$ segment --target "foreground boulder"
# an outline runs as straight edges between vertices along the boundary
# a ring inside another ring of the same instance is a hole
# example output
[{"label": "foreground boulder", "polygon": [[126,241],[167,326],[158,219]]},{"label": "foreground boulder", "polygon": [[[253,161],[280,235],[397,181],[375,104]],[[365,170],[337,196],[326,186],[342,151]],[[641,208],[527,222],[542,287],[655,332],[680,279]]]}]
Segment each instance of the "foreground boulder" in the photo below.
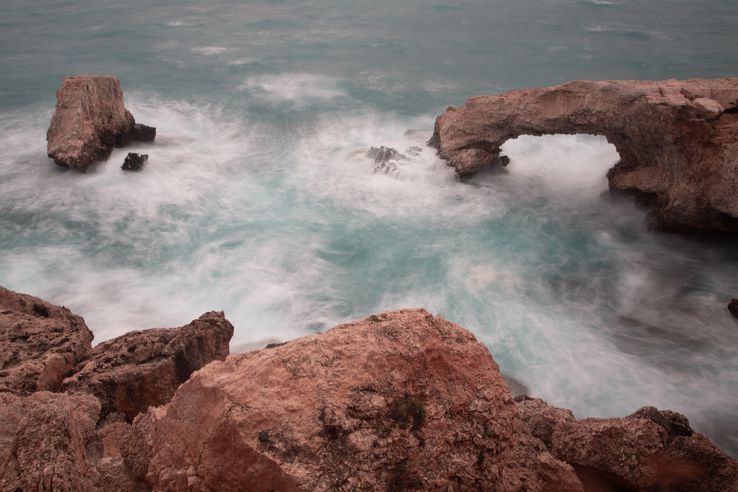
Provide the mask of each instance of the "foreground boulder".
[{"label": "foreground boulder", "polygon": [[56,306],[36,297],[17,293],[0,287],[0,390],[22,395],[44,390],[58,391],[64,378],[70,374],[73,368],[89,354],[93,336],[83,319],[63,307]]},{"label": "foreground boulder", "polygon": [[131,332],[120,337],[99,344],[71,377],[63,381],[63,389],[69,392],[92,394],[99,399],[102,407],[101,419],[113,414],[119,414],[129,421],[139,413],[151,406],[157,406],[169,401],[179,386],[196,370],[215,360],[223,360],[229,353],[229,342],[233,334],[233,327],[222,312],[209,312],[181,328],[167,329],[151,329]]},{"label": "foreground boulder", "polygon": [[56,108],[47,133],[47,152],[56,164],[83,172],[96,160],[108,156],[114,146],[123,146],[134,140],[151,141],[155,136],[155,128],[136,124],[133,116],[125,107],[123,95],[119,82],[115,77],[82,75],[63,78],[62,86],[58,90]]},{"label": "foreground boulder", "polygon": [[543,400],[521,397],[517,399],[520,416],[531,432],[542,441],[556,458],[573,465],[587,490],[641,490],[696,491],[738,491],[738,462],[724,454],[706,438],[692,430],[686,417],[675,412],[658,410],[652,407],[644,407],[628,417],[605,419],[592,418],[577,420],[570,411],[547,405]]},{"label": "foreground boulder", "polygon": [[713,80],[666,81],[656,82],[630,81],[576,81],[552,87],[514,91],[495,96],[480,96],[469,99],[460,108],[450,108],[437,119],[431,143],[460,176],[468,176],[495,162],[505,141],[520,135],[568,134],[582,133],[604,135],[617,149],[621,160],[608,174],[610,189],[633,194],[652,207],[657,224],[664,228],[721,231],[738,231],[738,196],[735,192],[738,182],[738,77]]},{"label": "foreground boulder", "polygon": [[468,331],[422,310],[389,312],[335,328],[326,333],[302,338],[277,347],[229,357],[226,361],[213,363],[194,374],[178,391],[170,403],[136,417],[133,437],[124,455],[128,464],[156,490],[489,490],[502,491],[583,490],[571,467],[551,457],[541,442],[529,435],[518,418],[516,408],[487,349]]}]

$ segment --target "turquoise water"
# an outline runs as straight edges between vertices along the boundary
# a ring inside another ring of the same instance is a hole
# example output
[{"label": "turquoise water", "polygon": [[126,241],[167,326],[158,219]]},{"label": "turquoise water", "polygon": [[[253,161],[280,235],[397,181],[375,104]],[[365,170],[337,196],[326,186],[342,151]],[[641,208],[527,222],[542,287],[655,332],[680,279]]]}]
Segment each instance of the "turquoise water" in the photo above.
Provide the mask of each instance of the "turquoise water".
[{"label": "turquoise water", "polygon": [[[524,383],[532,394],[574,410],[579,417],[625,415],[646,404],[678,410],[733,455],[738,455],[738,326],[726,311],[727,300],[738,295],[736,244],[653,233],[644,224],[644,211],[606,196],[605,172],[619,157],[602,138],[591,136],[524,137],[505,144],[511,166],[460,183],[426,145],[436,114],[472,95],[581,78],[657,79],[738,75],[738,2],[562,0],[510,2],[331,1],[213,2],[24,1],[4,0],[0,12],[0,284],[63,304],[84,316],[99,342],[136,328],[182,325],[207,310],[223,309],[236,327],[232,350],[303,335],[382,310],[423,306],[472,330],[489,347],[504,372]],[[158,126],[157,142],[114,151],[110,159],[85,176],[56,167],[45,157],[45,132],[63,74],[108,72],[121,78],[128,106],[139,121]],[[423,149],[389,174],[376,173],[365,152],[372,145]],[[118,169],[127,151],[144,151],[151,156],[144,173],[126,174]]]}]

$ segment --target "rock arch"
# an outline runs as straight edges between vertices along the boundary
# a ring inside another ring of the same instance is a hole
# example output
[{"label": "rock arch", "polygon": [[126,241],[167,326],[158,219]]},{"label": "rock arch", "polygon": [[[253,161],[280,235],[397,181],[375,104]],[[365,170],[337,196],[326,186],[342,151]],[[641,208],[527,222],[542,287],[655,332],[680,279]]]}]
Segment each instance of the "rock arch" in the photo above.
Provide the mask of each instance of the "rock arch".
[{"label": "rock arch", "polygon": [[437,118],[433,136],[429,142],[460,176],[470,176],[499,159],[501,145],[509,139],[522,135],[567,134],[580,133],[602,135],[616,147],[621,159],[608,173],[610,189],[636,194],[647,201],[659,226],[671,229],[691,229],[721,231],[738,231],[738,77],[713,80],[665,81],[575,81],[552,87],[514,91],[495,96],[479,96],[468,99],[462,107],[450,108]]}]

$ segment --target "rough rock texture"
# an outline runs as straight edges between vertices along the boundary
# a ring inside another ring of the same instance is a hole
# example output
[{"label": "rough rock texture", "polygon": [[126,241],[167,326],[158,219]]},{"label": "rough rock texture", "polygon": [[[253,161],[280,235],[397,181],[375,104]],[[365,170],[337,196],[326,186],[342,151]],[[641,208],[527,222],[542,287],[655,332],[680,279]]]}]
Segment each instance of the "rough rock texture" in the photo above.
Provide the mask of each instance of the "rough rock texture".
[{"label": "rough rock texture", "polygon": [[233,334],[233,327],[222,312],[209,312],[181,328],[135,331],[102,343],[95,347],[87,360],[78,367],[74,375],[63,381],[63,389],[70,392],[94,394],[100,401],[102,406],[101,418],[105,418],[112,413],[122,414],[129,421],[150,406],[160,405],[169,401],[177,389],[193,372],[214,360],[223,360],[229,354],[229,342]]},{"label": "rough rock texture", "polygon": [[653,407],[644,407],[626,418],[576,420],[570,411],[550,406],[541,400],[522,397],[516,399],[520,416],[532,433],[542,441],[556,458],[573,465],[587,490],[622,490],[715,491],[738,491],[738,462],[724,454],[702,435],[694,432],[685,416],[671,411],[660,411]]},{"label": "rough rock texture", "polygon": [[25,397],[0,392],[0,489],[4,491],[21,490],[58,490],[63,491],[92,490],[96,475],[93,462],[96,451],[96,426],[100,403],[90,395],[71,395],[45,392],[38,392]]},{"label": "rough rock texture", "polygon": [[87,356],[91,349],[92,334],[81,317],[75,315],[65,308],[54,305],[33,296],[17,293],[0,287],[0,392],[6,391],[24,395],[43,390],[59,391],[63,379],[69,375],[74,367]]},{"label": "rough rock texture", "polygon": [[232,356],[203,368],[179,389],[170,403],[141,415],[134,421],[134,436],[123,453],[129,467],[159,490],[524,490],[583,490],[571,467],[554,459],[539,441],[526,432],[492,357],[470,332],[420,309],[387,313],[340,326],[324,334],[302,338],[277,347]]},{"label": "rough rock texture", "polygon": [[141,170],[148,159],[148,154],[128,153],[121,168],[122,170],[136,171]]},{"label": "rough rock texture", "polygon": [[616,148],[622,160],[607,173],[611,189],[634,194],[653,207],[654,218],[661,227],[724,231],[738,231],[738,87],[738,77],[712,80],[666,81],[576,81],[553,87],[514,91],[495,96],[471,97],[461,108],[450,108],[436,119],[434,135],[430,141],[460,176],[468,176],[495,161],[504,142],[520,135],[566,134],[584,133],[604,135]]},{"label": "rough rock texture", "polygon": [[109,155],[113,147],[125,145],[134,139],[151,140],[155,137],[155,129],[141,125],[137,126],[131,113],[125,108],[123,94],[118,79],[108,76],[81,75],[65,77],[57,93],[56,109],[47,132],[47,153],[58,165],[75,169],[83,172],[96,160]]}]

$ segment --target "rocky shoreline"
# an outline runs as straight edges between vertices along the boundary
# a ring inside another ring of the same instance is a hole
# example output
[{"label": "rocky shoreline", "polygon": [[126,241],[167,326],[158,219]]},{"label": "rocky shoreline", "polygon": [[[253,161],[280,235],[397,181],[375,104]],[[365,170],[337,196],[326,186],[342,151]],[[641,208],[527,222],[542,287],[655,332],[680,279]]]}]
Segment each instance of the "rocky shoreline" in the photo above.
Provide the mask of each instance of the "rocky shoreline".
[{"label": "rocky shoreline", "polygon": [[571,412],[525,396],[512,398],[489,351],[467,330],[421,309],[382,313],[317,334],[243,354],[227,353],[233,327],[221,312],[210,312],[180,328],[135,331],[91,348],[92,335],[83,319],[66,309],[34,297],[0,288],[0,482],[3,490],[395,490],[598,491],[603,490],[738,491],[738,463],[690,428],[686,416],[645,406],[626,418],[576,420]]}]

